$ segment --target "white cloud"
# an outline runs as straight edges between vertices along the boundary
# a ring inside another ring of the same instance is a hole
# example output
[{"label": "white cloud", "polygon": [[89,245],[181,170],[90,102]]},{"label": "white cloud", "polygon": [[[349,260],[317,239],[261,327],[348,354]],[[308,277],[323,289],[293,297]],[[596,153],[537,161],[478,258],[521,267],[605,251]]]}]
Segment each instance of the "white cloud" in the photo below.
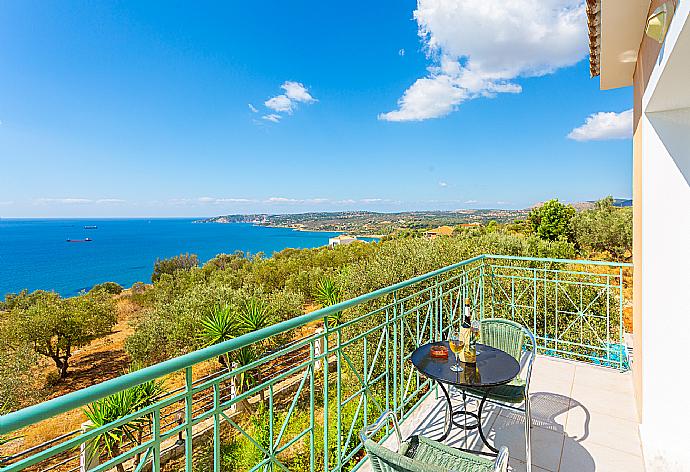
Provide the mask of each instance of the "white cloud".
[{"label": "white cloud", "polygon": [[266,200],[267,203],[299,203],[302,201],[300,200],[291,198],[281,197],[271,197]]},{"label": "white cloud", "polygon": [[271,109],[277,112],[284,112],[291,113],[293,108],[293,102],[285,95],[278,95],[268,100],[264,103],[266,107]]},{"label": "white cloud", "polygon": [[540,76],[577,63],[587,55],[586,24],[583,0],[419,0],[413,16],[418,24],[418,31],[429,57],[433,62],[426,77],[419,79],[407,89],[398,101],[398,110],[379,114],[379,119],[390,121],[411,121],[442,117],[453,111],[464,101],[481,97],[492,97],[499,93],[519,93],[522,87],[513,81],[520,77]]},{"label": "white cloud", "polygon": [[577,141],[606,140],[615,139],[624,139],[632,137],[632,132],[633,110],[629,109],[620,113],[612,112],[600,112],[592,114],[587,117],[584,124],[572,130],[567,137]]},{"label": "white cloud", "polygon": [[294,101],[307,103],[311,103],[317,101],[311,95],[303,84],[297,82],[291,81],[285,81],[281,87],[286,93],[286,96],[290,99]]},{"label": "white cloud", "polygon": [[217,205],[225,203],[246,203],[257,202],[259,200],[243,198],[221,198],[215,197],[204,196],[196,198],[175,198],[168,200],[169,204],[184,206],[211,205]]},{"label": "white cloud", "polygon": [[34,200],[34,203],[39,204],[86,204],[93,203],[93,200],[89,199],[81,198],[39,198]]},{"label": "white cloud", "polygon": [[[304,103],[309,104],[317,101],[309,92],[307,88],[301,83],[293,81],[285,81],[281,86],[285,93],[273,97],[265,101],[264,105],[275,112],[291,114],[295,109],[297,103]],[[261,117],[269,121],[276,122],[280,120],[281,116],[274,113]]]},{"label": "white cloud", "polygon": [[101,204],[118,204],[125,203],[126,201],[122,199],[112,198],[102,198],[104,199],[99,199],[94,203]]},{"label": "white cloud", "polygon": [[215,199],[214,203],[218,204],[225,203],[245,203],[256,202],[256,200],[244,198],[218,198],[216,199]]},{"label": "white cloud", "polygon": [[253,104],[249,103],[248,102],[248,106],[250,110],[254,113],[258,113],[259,111]]},{"label": "white cloud", "polygon": [[441,187],[447,187],[448,185],[448,183],[444,181],[441,181],[437,184]]},{"label": "white cloud", "polygon": [[406,49],[403,48],[399,49],[398,54],[398,55],[402,57],[403,56],[405,55],[405,50]]},{"label": "white cloud", "polygon": [[479,203],[478,200],[468,200],[464,201],[464,204],[475,204]]}]

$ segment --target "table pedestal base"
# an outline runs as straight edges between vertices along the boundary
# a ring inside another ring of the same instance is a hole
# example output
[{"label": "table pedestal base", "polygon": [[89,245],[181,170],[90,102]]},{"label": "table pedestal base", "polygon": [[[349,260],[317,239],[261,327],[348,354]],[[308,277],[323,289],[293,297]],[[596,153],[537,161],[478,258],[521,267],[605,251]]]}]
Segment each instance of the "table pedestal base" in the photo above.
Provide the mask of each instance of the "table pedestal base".
[{"label": "table pedestal base", "polygon": [[[442,382],[436,382],[443,392],[447,402],[448,408],[448,415],[445,430],[439,440],[443,441],[447,439],[451,431],[453,425],[465,430],[470,430],[477,429],[483,444],[487,446],[492,452],[480,451],[464,448],[456,448],[461,450],[477,454],[481,454],[493,456],[497,455],[499,450],[489,443],[482,429],[482,411],[491,388],[486,388],[482,397],[480,403],[477,413],[464,410],[453,411],[453,407],[451,401],[448,391]],[[454,420],[454,416],[461,416],[465,417],[469,416],[475,419],[477,422],[471,425],[461,424]],[[464,390],[462,391],[463,401],[463,405],[466,405],[466,395]]]}]

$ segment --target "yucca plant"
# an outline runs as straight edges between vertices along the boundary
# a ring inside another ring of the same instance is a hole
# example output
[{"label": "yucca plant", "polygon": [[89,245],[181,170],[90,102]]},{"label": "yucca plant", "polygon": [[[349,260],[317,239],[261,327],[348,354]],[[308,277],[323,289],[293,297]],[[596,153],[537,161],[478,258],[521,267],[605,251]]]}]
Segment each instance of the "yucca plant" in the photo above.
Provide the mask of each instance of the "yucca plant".
[{"label": "yucca plant", "polygon": [[238,324],[242,333],[246,333],[258,330],[264,328],[273,324],[273,315],[272,311],[267,303],[260,299],[255,297],[251,297],[244,301],[240,307],[238,314]]},{"label": "yucca plant", "polygon": [[[331,306],[340,303],[342,300],[341,292],[335,281],[330,278],[326,277],[321,279],[317,285],[314,296],[315,300],[323,307]],[[342,322],[343,314],[342,310],[332,314],[328,318],[328,326],[332,328],[338,325]]]},{"label": "yucca plant", "polygon": [[[205,346],[211,346],[231,339],[237,336],[239,332],[238,325],[235,319],[235,314],[230,306],[226,305],[224,306],[216,305],[213,310],[201,323],[201,336]],[[230,366],[228,354],[224,354],[218,358],[220,364],[226,367]]]},{"label": "yucca plant", "polygon": [[[90,423],[89,429],[95,429],[109,424],[138,410],[138,393],[133,389],[128,389],[98,400],[88,405],[83,411]],[[137,418],[131,421],[102,433],[91,440],[89,461],[94,457],[106,456],[110,458],[117,457],[121,452],[122,446],[125,440],[137,443],[138,433],[146,424],[145,418]],[[116,467],[119,472],[125,472],[123,464],[119,463]]]},{"label": "yucca plant", "polygon": [[[151,380],[91,403],[83,410],[88,420],[92,423],[89,429],[93,429],[104,426],[138,411],[155,403],[164,392],[164,380]],[[132,420],[125,424],[103,433],[93,439],[90,454],[89,461],[95,456],[105,455],[110,458],[118,456],[125,441],[141,444],[145,428],[151,424],[151,415],[149,414]],[[134,363],[127,372],[137,371],[141,366]],[[124,472],[123,464],[117,464],[118,472]],[[135,465],[140,461],[140,453],[135,457]]]},{"label": "yucca plant", "polygon": [[[242,367],[248,365],[257,360],[256,351],[250,346],[246,346],[233,352],[233,358],[237,363],[239,367]],[[247,370],[237,376],[238,381],[237,382],[238,393],[244,392],[254,386],[257,379],[255,375],[251,370]]]},{"label": "yucca plant", "polygon": [[[155,379],[135,386],[130,389],[135,397],[136,410],[142,409],[152,405],[158,401],[165,391],[164,379]],[[139,427],[136,432],[137,438],[137,444],[141,444],[144,432],[144,427]],[[143,367],[138,363],[134,363],[129,367],[129,372],[133,372]],[[146,415],[143,421],[150,427],[152,419],[150,415]],[[135,465],[139,464],[141,453],[138,453],[135,459]]]}]

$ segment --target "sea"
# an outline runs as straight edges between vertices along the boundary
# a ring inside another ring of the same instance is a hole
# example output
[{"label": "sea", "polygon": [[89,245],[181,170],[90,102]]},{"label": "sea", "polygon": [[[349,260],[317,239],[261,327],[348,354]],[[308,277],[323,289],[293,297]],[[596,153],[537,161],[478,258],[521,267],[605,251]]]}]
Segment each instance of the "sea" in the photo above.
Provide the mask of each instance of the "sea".
[{"label": "sea", "polygon": [[[102,282],[113,281],[127,288],[139,281],[149,283],[156,258],[167,258],[183,253],[195,253],[203,263],[221,253],[232,253],[238,250],[251,254],[262,253],[267,256],[287,248],[312,248],[327,245],[329,238],[339,233],[297,231],[287,228],[275,228],[242,223],[197,223],[193,219],[0,219],[0,300],[7,293],[16,293],[23,289],[56,291],[63,296],[73,296]],[[92,240],[88,242],[67,242],[68,239],[82,240],[87,238]]]}]

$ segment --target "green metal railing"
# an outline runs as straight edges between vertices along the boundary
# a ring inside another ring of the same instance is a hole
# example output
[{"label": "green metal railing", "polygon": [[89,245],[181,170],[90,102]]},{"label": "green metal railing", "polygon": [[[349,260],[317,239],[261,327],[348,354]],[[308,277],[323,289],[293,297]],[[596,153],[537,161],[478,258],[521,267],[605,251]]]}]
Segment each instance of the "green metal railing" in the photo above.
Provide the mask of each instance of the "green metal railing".
[{"label": "green metal railing", "polygon": [[[384,410],[391,409],[401,421],[410,415],[433,390],[430,384],[415,371],[408,360],[415,347],[440,338],[457,319],[463,299],[469,298],[480,317],[507,317],[523,323],[535,332],[540,352],[624,369],[620,348],[623,343],[623,284],[628,264],[483,255],[242,336],[1,417],[0,434],[22,434],[21,429],[83,407],[95,401],[151,380],[164,379],[171,388],[151,405],[104,426],[74,432],[0,461],[0,472],[26,470],[108,470],[116,467],[137,472],[145,470],[291,470],[328,471],[357,470],[364,455],[356,433]],[[140,425],[139,437],[122,440],[114,454],[91,454],[104,436],[133,424]],[[249,348],[258,354],[255,361],[228,369],[218,368],[217,356]],[[339,312],[345,312],[344,323],[329,328],[328,318]]]}]

